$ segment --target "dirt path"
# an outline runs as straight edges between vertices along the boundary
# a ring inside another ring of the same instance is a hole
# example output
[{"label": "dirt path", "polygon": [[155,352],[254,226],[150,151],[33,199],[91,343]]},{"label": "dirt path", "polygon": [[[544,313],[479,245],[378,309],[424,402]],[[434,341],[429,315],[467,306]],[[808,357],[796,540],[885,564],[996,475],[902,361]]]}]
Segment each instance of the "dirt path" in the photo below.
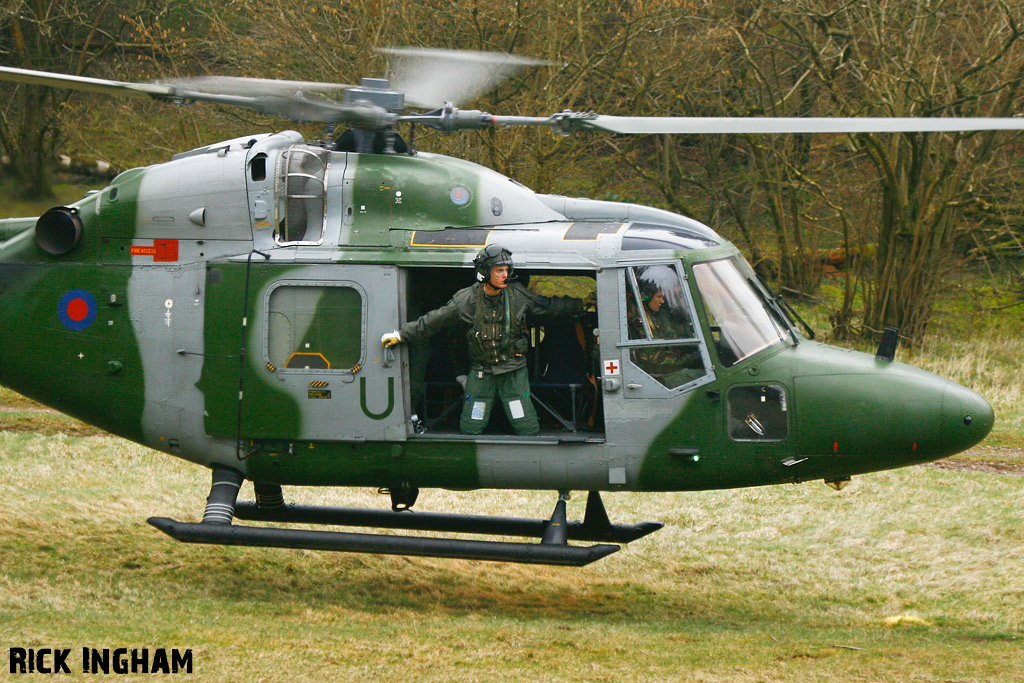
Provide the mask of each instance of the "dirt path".
[{"label": "dirt path", "polygon": [[1024,476],[1024,449],[989,446],[978,446],[958,455],[925,465],[925,466],[948,470],[985,472]]}]

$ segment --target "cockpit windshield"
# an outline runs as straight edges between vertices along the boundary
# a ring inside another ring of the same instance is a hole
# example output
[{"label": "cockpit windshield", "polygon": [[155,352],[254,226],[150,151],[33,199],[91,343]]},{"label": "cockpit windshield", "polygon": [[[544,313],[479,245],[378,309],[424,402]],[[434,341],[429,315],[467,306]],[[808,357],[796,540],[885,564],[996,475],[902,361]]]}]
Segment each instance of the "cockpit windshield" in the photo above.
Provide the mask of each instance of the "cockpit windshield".
[{"label": "cockpit windshield", "polygon": [[695,264],[692,270],[704,304],[715,345],[721,362],[726,366],[730,366],[782,341],[787,333],[786,327],[770,309],[768,303],[732,259]]}]

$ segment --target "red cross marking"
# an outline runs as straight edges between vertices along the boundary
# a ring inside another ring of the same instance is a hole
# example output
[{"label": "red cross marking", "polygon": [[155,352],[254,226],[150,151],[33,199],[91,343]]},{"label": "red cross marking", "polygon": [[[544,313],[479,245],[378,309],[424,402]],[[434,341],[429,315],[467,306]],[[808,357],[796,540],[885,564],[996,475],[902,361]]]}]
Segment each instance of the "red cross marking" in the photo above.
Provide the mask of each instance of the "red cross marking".
[{"label": "red cross marking", "polygon": [[618,374],[619,366],[615,360],[611,360],[606,363],[605,368],[607,374],[612,375]]}]

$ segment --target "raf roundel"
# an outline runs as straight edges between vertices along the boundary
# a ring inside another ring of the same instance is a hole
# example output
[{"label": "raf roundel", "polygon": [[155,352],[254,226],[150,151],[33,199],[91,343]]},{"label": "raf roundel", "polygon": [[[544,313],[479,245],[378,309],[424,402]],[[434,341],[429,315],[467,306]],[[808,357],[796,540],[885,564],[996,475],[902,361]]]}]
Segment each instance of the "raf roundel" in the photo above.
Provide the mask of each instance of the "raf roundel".
[{"label": "raf roundel", "polygon": [[458,206],[464,206],[470,201],[471,197],[469,190],[461,186],[457,186],[450,191],[449,195],[452,202]]},{"label": "raf roundel", "polygon": [[58,315],[61,322],[67,329],[74,331],[83,331],[91,326],[97,316],[97,306],[94,298],[88,291],[76,289],[66,292],[61,298],[58,305]]}]

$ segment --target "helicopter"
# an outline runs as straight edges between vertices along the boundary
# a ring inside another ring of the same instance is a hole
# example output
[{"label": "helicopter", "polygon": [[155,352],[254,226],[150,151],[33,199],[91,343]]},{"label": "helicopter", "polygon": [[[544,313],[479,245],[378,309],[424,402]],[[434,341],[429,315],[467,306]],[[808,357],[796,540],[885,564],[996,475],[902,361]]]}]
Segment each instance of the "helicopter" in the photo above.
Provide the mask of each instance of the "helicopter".
[{"label": "helicopter", "polygon": [[[0,80],[181,103],[205,102],[243,107],[286,119],[348,126],[335,140],[308,141],[296,131],[262,132],[185,151],[160,164],[123,171],[103,189],[34,217],[0,220],[0,384],[94,426],[211,470],[211,487],[200,523],[152,516],[147,522],[178,541],[583,566],[663,527],[660,522],[612,523],[601,493],[693,491],[821,481],[839,490],[855,475],[938,460],[977,445],[993,428],[994,412],[984,397],[951,381],[895,361],[897,330],[887,330],[875,355],[825,345],[756,274],[737,247],[695,219],[637,204],[541,194],[476,163],[415,149],[415,126],[452,132],[531,125],[566,134],[830,133],[1021,129],[1024,119],[623,117],[568,111],[537,117],[495,115],[456,106],[537,61],[505,55],[403,48],[390,53],[428,63],[429,73],[410,67],[389,80],[364,78],[360,86],[238,78],[191,78],[165,83],[134,83],[0,67]],[[474,257],[491,244],[511,251],[519,280],[597,292],[594,308],[574,317],[529,320],[529,381],[542,426],[537,435],[512,435],[499,418],[481,435],[462,434],[458,428],[465,360],[452,336],[441,332],[424,344],[384,347],[382,335],[440,305],[475,280]],[[547,489],[558,494],[551,517],[525,518],[413,511],[419,492],[426,489]],[[372,487],[391,497],[391,510],[301,505],[285,502],[283,487]],[[295,528],[294,524],[433,532],[427,536]],[[570,491],[588,491],[583,520],[566,519]],[[237,500],[244,481],[253,482],[254,501]],[[528,540],[469,540],[475,534]],[[236,524],[236,520],[279,523],[274,527]],[[408,142],[397,130],[410,124]]]}]

